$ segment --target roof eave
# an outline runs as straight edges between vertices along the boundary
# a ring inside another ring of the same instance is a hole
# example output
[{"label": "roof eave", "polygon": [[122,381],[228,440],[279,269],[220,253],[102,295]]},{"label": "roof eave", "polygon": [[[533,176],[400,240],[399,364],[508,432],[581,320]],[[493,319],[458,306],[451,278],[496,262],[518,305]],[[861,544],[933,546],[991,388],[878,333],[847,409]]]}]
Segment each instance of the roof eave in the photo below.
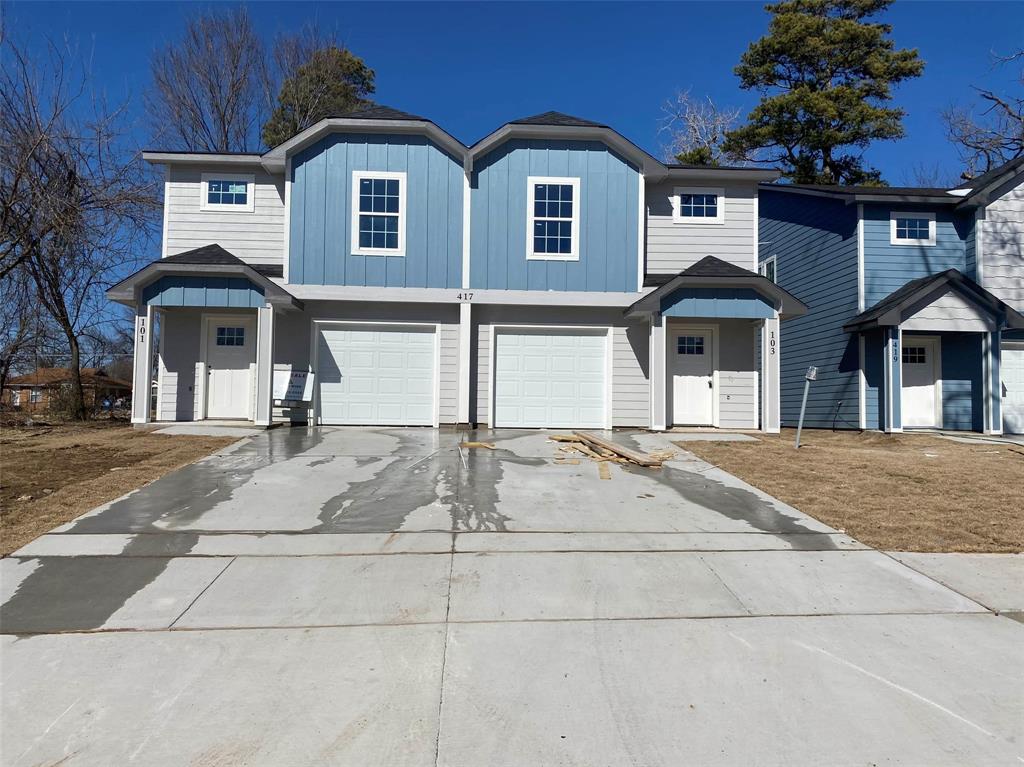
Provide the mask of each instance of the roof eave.
[{"label": "roof eave", "polygon": [[396,134],[425,135],[458,159],[463,160],[467,150],[463,144],[432,122],[423,120],[358,119],[349,118],[326,118],[262,155],[261,162],[268,172],[279,174],[285,172],[287,158],[316,142],[325,135],[338,132],[359,132],[380,134],[389,133]]},{"label": "roof eave", "polygon": [[259,165],[261,161],[261,155],[256,153],[248,154],[210,153],[155,151],[148,150],[142,152],[142,159],[150,164],[161,165],[202,165],[221,164],[247,166]]},{"label": "roof eave", "polygon": [[709,166],[702,168],[674,168],[666,165],[668,179],[713,178],[719,178],[723,180],[740,180],[761,183],[774,181],[781,177],[781,171],[774,169],[754,168],[720,167]]},{"label": "roof eave", "polygon": [[592,140],[600,141],[637,165],[645,177],[664,178],[668,173],[666,166],[649,154],[612,129],[600,126],[577,126],[507,123],[471,146],[467,153],[467,169],[471,168],[474,160],[486,154],[505,141],[515,138]]},{"label": "roof eave", "polygon": [[625,317],[634,317],[660,312],[661,299],[682,287],[733,288],[740,286],[752,288],[763,295],[773,300],[775,308],[779,313],[780,319],[786,319],[806,314],[809,309],[807,305],[785,290],[766,278],[752,273],[749,277],[745,276],[696,276],[680,274],[638,300],[624,311]]},{"label": "roof eave", "polygon": [[148,265],[134,274],[107,289],[104,293],[109,300],[134,308],[137,306],[143,288],[161,276],[171,274],[218,276],[243,276],[256,285],[263,288],[265,301],[276,308],[302,310],[304,306],[303,302],[293,296],[274,281],[260,274],[246,264],[194,264],[175,262],[158,261]]}]

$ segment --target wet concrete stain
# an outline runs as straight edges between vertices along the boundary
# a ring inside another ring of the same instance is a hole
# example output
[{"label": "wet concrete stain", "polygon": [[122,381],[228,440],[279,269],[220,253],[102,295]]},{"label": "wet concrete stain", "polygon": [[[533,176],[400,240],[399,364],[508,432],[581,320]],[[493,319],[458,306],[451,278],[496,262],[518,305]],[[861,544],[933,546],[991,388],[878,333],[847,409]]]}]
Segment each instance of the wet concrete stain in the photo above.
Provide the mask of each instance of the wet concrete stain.
[{"label": "wet concrete stain", "polygon": [[[270,464],[266,457],[236,454],[202,460],[170,474],[113,503],[101,512],[76,521],[67,533],[138,533],[117,557],[39,557],[39,565],[20,585],[12,597],[0,607],[0,631],[7,633],[30,633],[95,630],[101,627],[136,594],[156,580],[166,569],[173,557],[189,555],[199,539],[199,532],[178,532],[167,536],[168,528],[190,526],[215,507],[231,498],[235,490],[249,482],[256,471]],[[309,433],[301,443],[305,450],[317,446],[324,436]]]},{"label": "wet concrete stain", "polygon": [[[414,431],[388,431],[400,442],[388,459],[373,458],[356,465],[387,461],[371,478],[350,484],[345,490],[324,503],[319,514],[320,525],[306,531],[311,533],[364,532],[390,532],[400,529],[412,512],[435,504],[448,512],[450,531],[506,531],[510,518],[498,511],[498,488],[504,476],[504,463],[534,466],[544,465],[545,459],[520,457],[507,450],[464,450],[461,455],[456,443],[469,439],[470,432],[451,434],[451,444],[423,456],[424,443]],[[489,433],[486,441],[501,442]],[[522,434],[509,434],[505,439],[512,439]]]},{"label": "wet concrete stain", "polygon": [[664,464],[661,469],[651,469],[629,464],[620,464],[621,468],[628,473],[649,478],[679,494],[683,499],[733,520],[745,522],[758,530],[780,536],[786,535],[794,537],[787,539],[795,550],[834,550],[838,548],[830,535],[808,528],[796,517],[784,513],[769,501],[744,488],[734,487],[696,472],[691,472]]},{"label": "wet concrete stain", "polygon": [[[39,566],[26,577],[12,597],[0,607],[0,632],[24,634],[64,631],[85,631],[99,629],[136,594],[155,580],[168,567],[171,557],[140,556],[135,549],[137,541],[133,539],[119,556],[45,557],[37,559]],[[190,541],[180,542],[190,550],[198,540],[198,535],[189,535]]]}]

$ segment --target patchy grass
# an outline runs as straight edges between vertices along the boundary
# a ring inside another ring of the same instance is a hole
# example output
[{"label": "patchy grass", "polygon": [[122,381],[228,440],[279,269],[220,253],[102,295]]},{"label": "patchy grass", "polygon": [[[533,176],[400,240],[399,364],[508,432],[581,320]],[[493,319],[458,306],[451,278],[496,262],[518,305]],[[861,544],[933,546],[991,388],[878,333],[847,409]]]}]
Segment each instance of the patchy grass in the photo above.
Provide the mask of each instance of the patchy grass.
[{"label": "patchy grass", "polygon": [[92,509],[234,442],[235,438],[165,435],[134,429],[126,422],[105,421],[24,427],[4,426],[0,434],[0,555],[5,556],[42,534]]},{"label": "patchy grass", "polygon": [[776,436],[758,435],[759,442],[684,442],[676,444],[827,524],[844,531],[867,544],[885,550],[929,552],[1024,552],[1024,447],[1004,444],[958,443],[932,436],[804,430],[801,449],[795,450],[793,429]]}]

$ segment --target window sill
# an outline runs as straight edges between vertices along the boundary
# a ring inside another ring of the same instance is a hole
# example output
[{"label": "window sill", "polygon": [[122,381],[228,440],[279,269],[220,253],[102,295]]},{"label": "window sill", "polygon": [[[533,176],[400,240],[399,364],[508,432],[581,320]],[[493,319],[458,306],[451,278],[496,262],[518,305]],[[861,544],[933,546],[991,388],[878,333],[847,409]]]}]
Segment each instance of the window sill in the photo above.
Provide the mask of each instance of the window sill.
[{"label": "window sill", "polygon": [[405,252],[400,250],[378,249],[371,249],[356,249],[351,251],[350,255],[355,256],[382,256],[405,257]]},{"label": "window sill", "polygon": [[529,253],[526,255],[527,260],[542,261],[560,261],[564,262],[571,261],[579,261],[580,259],[578,254],[542,254]]},{"label": "window sill", "polygon": [[204,212],[226,212],[236,214],[250,214],[254,213],[254,208],[250,206],[222,205],[212,205],[208,204],[200,207],[200,210]]},{"label": "window sill", "polygon": [[922,239],[917,240],[903,239],[891,239],[890,244],[894,246],[914,246],[921,247],[919,246],[931,247],[936,245],[935,241],[930,239],[926,240]]},{"label": "window sill", "polygon": [[709,226],[724,225],[725,223],[724,219],[700,218],[673,218],[673,225],[688,225]]}]

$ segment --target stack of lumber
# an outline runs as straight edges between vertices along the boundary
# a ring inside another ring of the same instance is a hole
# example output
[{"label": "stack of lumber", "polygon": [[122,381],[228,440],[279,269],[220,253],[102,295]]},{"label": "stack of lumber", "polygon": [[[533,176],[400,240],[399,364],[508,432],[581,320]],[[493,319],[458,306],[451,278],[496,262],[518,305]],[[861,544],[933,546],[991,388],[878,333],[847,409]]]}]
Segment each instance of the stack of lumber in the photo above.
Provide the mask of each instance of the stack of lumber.
[{"label": "stack of lumber", "polygon": [[671,458],[674,454],[669,452],[650,454],[626,448],[612,441],[591,433],[578,431],[571,434],[560,434],[550,435],[548,439],[564,444],[559,450],[566,453],[578,453],[586,456],[597,462],[627,463],[652,468],[660,468],[665,460]]}]

